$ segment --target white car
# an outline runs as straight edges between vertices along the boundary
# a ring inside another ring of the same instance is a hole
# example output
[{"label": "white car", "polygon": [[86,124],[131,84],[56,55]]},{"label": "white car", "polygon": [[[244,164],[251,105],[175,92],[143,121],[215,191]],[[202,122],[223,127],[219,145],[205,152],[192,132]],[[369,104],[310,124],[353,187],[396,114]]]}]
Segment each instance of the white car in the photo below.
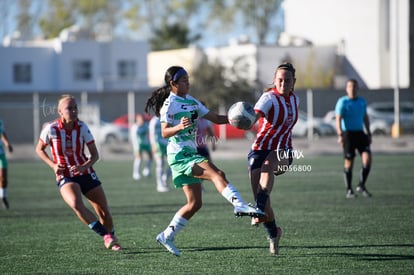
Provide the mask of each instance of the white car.
[{"label": "white car", "polygon": [[[374,135],[391,135],[392,121],[386,120],[384,119],[374,118],[369,115],[370,121],[370,132]],[[327,123],[331,124],[334,129],[336,128],[335,115],[335,111],[331,110],[326,113],[323,119],[325,123]]]},{"label": "white car", "polygon": [[[325,136],[334,135],[335,133],[335,129],[331,124],[327,123],[324,122],[322,118],[313,117],[312,122],[313,136],[319,137],[320,136]],[[299,111],[299,115],[298,120],[295,125],[292,131],[292,135],[299,137],[306,137],[308,134],[308,122],[307,115],[305,112]]]},{"label": "white car", "polygon": [[128,129],[112,123],[100,120],[98,125],[90,121],[87,123],[89,128],[94,136],[97,143],[102,144],[116,144],[122,142],[128,142],[129,137],[129,133]]},{"label": "white car", "polygon": [[[392,126],[394,122],[394,102],[376,102],[368,105],[367,110],[370,119],[376,120],[378,119],[384,121]],[[414,131],[414,102],[400,102],[400,125],[403,131],[412,132]]]}]

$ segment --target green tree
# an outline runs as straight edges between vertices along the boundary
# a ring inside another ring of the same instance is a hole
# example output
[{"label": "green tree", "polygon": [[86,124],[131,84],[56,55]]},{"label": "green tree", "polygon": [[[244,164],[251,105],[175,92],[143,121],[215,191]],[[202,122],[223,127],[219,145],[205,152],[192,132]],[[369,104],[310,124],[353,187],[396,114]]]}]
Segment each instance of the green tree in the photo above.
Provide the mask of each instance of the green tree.
[{"label": "green tree", "polygon": [[179,23],[175,23],[173,24],[164,26],[159,29],[156,29],[152,37],[149,41],[151,45],[151,49],[154,51],[173,49],[184,48],[188,47],[191,43],[195,42],[200,39],[201,35],[197,35],[190,37],[190,32],[187,26],[183,24]]},{"label": "green tree", "polygon": [[49,0],[49,8],[40,20],[39,25],[45,37],[50,38],[57,37],[62,30],[76,23],[80,23],[82,30],[89,34],[89,38],[93,39],[98,33],[97,28],[103,24],[110,27],[109,33],[120,23],[119,19],[121,12],[121,0],[96,0],[92,1],[88,0]]},{"label": "green tree", "polygon": [[32,22],[32,17],[30,13],[30,0],[20,0],[16,3],[18,4],[18,9],[19,11],[16,17],[17,23],[17,29],[23,39],[27,39],[32,37],[32,30],[31,26]]},{"label": "green tree", "polygon": [[[222,65],[218,63],[211,64],[204,58],[190,76],[191,88],[191,94],[197,98],[205,102],[209,109],[218,110],[220,106],[228,107],[237,101],[242,101],[253,102],[255,98],[254,88],[236,71],[232,68],[226,68]],[[229,69],[230,73],[235,76],[231,81],[224,76]]]},{"label": "green tree", "polygon": [[73,8],[71,1],[63,0],[55,0],[49,2],[49,10],[47,14],[40,18],[39,25],[42,31],[45,38],[53,38],[57,37],[62,30],[76,23],[74,14],[71,11]]},{"label": "green tree", "polygon": [[202,1],[192,0],[172,0],[168,1],[160,0],[129,0],[130,4],[123,14],[126,20],[128,28],[133,31],[146,30],[147,33],[150,34],[148,38],[151,44],[152,50],[163,50],[181,48],[187,47],[201,38],[199,33],[192,33],[187,24],[191,17],[193,20],[197,16],[199,9],[203,3]]},{"label": "green tree", "polygon": [[257,37],[258,45],[265,45],[267,35],[273,36],[276,42],[282,29],[282,20],[277,20],[283,0],[249,0],[245,1],[237,0],[231,0],[225,1],[217,0],[207,1],[209,13],[208,20],[210,25],[218,31],[227,32],[234,26],[236,16],[240,16],[245,28],[253,30]]}]

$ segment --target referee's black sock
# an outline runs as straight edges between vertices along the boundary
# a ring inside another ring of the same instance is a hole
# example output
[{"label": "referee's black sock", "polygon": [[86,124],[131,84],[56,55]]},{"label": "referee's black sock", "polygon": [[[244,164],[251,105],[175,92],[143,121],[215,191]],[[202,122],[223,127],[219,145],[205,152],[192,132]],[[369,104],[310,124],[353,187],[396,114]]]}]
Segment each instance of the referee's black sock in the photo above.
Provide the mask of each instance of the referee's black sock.
[{"label": "referee's black sock", "polygon": [[370,170],[370,165],[369,165],[365,167],[361,167],[360,172],[359,185],[364,188],[365,188],[365,183],[369,174]]},{"label": "referee's black sock", "polygon": [[348,190],[351,189],[352,189],[352,169],[350,168],[344,168],[344,181],[346,186]]}]

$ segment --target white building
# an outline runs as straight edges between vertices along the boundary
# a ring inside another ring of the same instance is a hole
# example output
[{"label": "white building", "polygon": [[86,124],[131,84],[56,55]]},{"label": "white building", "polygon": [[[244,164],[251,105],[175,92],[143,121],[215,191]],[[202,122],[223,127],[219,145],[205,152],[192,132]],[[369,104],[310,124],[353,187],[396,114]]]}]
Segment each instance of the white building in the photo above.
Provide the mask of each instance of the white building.
[{"label": "white building", "polygon": [[399,74],[398,83],[400,87],[408,87],[410,82],[409,71],[409,6],[409,0],[316,0],[285,0],[283,7],[285,11],[285,32],[294,37],[301,37],[318,46],[337,44],[341,46],[339,54],[343,54],[349,62],[348,70],[352,69],[359,74],[361,78],[368,88],[372,89],[392,87],[396,84],[396,75]]},{"label": "white building", "polygon": [[86,40],[71,42],[64,42],[58,39],[48,41],[34,42],[16,42],[8,46],[0,46],[0,92],[49,91],[63,92],[80,91],[108,91],[143,90],[148,88],[147,75],[147,57],[149,50],[148,42],[119,41],[101,42]]},{"label": "white building", "polygon": [[336,59],[336,45],[318,47],[307,45],[298,47],[294,46],[287,47],[269,46],[259,46],[252,44],[242,44],[240,45],[232,45],[227,47],[206,49],[206,54],[210,62],[220,62],[226,67],[238,73],[238,76],[247,79],[252,85],[256,84],[263,88],[272,84],[276,67],[282,63],[288,61],[294,65],[297,71],[296,76],[297,79],[296,88],[324,88],[331,86],[333,77]]}]

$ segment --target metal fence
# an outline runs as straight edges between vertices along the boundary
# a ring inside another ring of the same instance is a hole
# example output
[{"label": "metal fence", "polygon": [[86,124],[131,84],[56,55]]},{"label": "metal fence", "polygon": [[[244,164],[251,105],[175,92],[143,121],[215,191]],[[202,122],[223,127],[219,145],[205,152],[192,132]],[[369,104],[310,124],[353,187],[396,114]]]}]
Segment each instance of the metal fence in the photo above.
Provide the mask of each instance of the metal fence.
[{"label": "metal fence", "polygon": [[[10,139],[14,143],[37,143],[41,128],[43,123],[56,119],[58,117],[57,110],[57,102],[61,94],[60,93],[21,92],[17,93],[0,93],[0,118],[4,121],[7,133]],[[77,98],[78,104],[93,104],[99,106],[101,119],[111,121],[120,116],[127,114],[133,119],[133,113],[143,113],[146,101],[151,92],[74,92],[73,95]],[[307,90],[296,91],[300,99],[300,109],[306,112],[309,108],[313,109],[313,115],[321,117],[329,110],[333,110],[336,102],[339,97],[345,95],[345,90],[313,90],[312,95],[313,103],[307,104]],[[386,90],[362,90],[358,93],[364,97],[369,103],[383,101],[393,101],[393,89]],[[400,102],[409,101],[414,102],[414,90],[400,90]]]}]

